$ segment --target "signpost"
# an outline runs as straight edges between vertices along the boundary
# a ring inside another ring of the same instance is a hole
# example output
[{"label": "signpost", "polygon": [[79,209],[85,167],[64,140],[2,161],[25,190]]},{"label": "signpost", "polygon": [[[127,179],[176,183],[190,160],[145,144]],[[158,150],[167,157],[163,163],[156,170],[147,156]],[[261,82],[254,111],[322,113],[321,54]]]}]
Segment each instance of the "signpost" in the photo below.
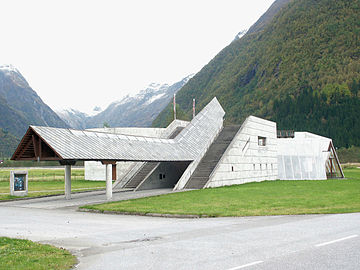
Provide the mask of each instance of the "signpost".
[{"label": "signpost", "polygon": [[11,171],[10,174],[10,195],[17,196],[26,196],[28,193],[28,172],[26,171]]}]

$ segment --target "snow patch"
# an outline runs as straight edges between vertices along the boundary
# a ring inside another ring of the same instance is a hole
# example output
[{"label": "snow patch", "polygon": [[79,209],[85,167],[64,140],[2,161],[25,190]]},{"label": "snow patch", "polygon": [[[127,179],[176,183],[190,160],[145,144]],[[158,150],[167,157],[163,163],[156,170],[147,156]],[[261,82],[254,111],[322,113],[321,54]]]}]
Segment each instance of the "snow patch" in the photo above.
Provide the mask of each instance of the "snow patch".
[{"label": "snow patch", "polygon": [[20,73],[17,68],[10,64],[11,65],[5,64],[4,65],[0,65],[0,70],[5,71]]},{"label": "snow patch", "polygon": [[153,96],[148,100],[144,103],[144,105],[148,105],[152,103],[156,100],[162,98],[165,94],[166,93],[163,93]]},{"label": "snow patch", "polygon": [[10,77],[13,82],[20,87],[24,88],[29,87],[28,83],[27,82],[23,76],[21,74],[17,68],[12,65],[4,64],[5,65],[0,65],[0,71],[1,71],[6,75],[4,76]]},{"label": "snow patch", "polygon": [[241,30],[236,36],[235,35],[234,41],[238,40],[244,36],[247,32],[249,30],[246,29]]},{"label": "snow patch", "polygon": [[195,76],[195,73],[193,73],[189,75],[183,79],[183,82],[186,84],[189,80]]},{"label": "snow patch", "polygon": [[118,101],[113,102],[112,105],[113,103],[115,108],[126,103],[130,103],[129,102],[135,99],[135,97],[128,95],[127,94],[124,98]]}]

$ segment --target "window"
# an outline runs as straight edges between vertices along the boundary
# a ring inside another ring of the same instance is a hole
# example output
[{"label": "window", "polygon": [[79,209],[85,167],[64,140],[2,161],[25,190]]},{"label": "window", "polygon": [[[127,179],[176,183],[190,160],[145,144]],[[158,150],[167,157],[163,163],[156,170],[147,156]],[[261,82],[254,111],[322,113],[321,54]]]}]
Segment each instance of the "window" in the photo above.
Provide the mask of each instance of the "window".
[{"label": "window", "polygon": [[232,168],[232,173],[234,171],[234,167],[232,165],[231,170]]},{"label": "window", "polygon": [[265,146],[266,144],[266,137],[264,137],[258,136],[258,145],[261,146]]},{"label": "window", "polygon": [[160,174],[159,175],[159,179],[160,179],[164,178],[162,176],[164,175]]}]

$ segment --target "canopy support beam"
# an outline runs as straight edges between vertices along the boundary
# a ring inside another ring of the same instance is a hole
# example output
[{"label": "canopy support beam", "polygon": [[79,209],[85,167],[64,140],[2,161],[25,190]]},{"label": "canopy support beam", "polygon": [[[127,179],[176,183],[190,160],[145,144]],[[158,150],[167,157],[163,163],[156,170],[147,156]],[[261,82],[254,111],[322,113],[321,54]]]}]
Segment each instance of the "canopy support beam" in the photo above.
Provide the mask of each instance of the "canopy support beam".
[{"label": "canopy support beam", "polygon": [[116,167],[116,161],[111,161],[105,160],[107,161],[102,161],[102,165],[103,164],[107,165],[105,167],[106,173],[105,171],[106,179],[106,196],[107,200],[111,200],[112,198],[112,168],[111,171],[109,165],[115,165]]},{"label": "canopy support beam", "polygon": [[109,168],[110,164],[106,164],[106,196],[107,200],[111,200],[112,198],[112,183],[111,170],[109,170]]},{"label": "canopy support beam", "polygon": [[62,165],[65,165],[65,199],[70,200],[71,198],[71,166],[76,164],[76,160],[61,160],[58,162]]},{"label": "canopy support beam", "polygon": [[65,165],[65,198],[68,200],[72,199],[71,198],[71,165]]}]

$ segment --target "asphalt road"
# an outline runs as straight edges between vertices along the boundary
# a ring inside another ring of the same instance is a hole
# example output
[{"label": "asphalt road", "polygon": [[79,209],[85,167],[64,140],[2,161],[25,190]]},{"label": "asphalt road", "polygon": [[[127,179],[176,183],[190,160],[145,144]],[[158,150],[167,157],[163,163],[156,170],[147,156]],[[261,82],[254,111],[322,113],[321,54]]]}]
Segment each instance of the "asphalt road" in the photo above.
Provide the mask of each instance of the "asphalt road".
[{"label": "asphalt road", "polygon": [[[248,269],[360,269],[360,213],[331,215],[278,216],[262,217],[185,219],[114,215],[76,212],[76,205],[81,203],[81,198],[75,198],[76,203],[71,204],[60,197],[4,203],[0,203],[0,236],[24,238],[66,248],[78,256],[80,262],[76,269],[219,269],[223,270]],[[132,192],[124,192],[116,196],[139,196]],[[82,197],[85,202],[92,199]]]}]

